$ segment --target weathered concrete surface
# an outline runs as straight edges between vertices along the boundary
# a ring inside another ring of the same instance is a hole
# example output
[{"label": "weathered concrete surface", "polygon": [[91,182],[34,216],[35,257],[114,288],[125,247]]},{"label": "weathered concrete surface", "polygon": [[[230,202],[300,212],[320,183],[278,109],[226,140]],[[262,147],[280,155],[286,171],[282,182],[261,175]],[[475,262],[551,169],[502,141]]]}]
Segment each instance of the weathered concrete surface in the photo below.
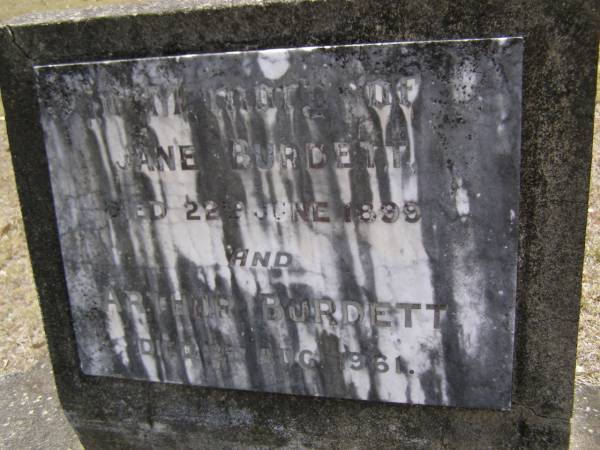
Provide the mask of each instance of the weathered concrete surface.
[{"label": "weathered concrete surface", "polygon": [[[75,15],[64,22],[38,17],[34,26],[21,23],[0,29],[1,49],[0,81],[4,98],[9,135],[30,250],[61,402],[88,448],[199,447],[213,448],[266,447],[353,448],[565,448],[568,444],[569,421],[571,416],[581,274],[588,189],[600,11],[597,1],[548,2],[543,0],[470,2],[442,1],[332,1],[326,2],[265,2],[259,6],[220,3],[178,13],[144,11],[140,15],[111,18],[109,12],[97,19]],[[32,65],[127,57],[136,57],[309,45],[519,35],[525,36],[520,238],[516,348],[512,412],[421,407],[401,407],[370,403],[214,390],[87,377],[79,372],[60,253],[33,84]]]},{"label": "weathered concrete surface", "polygon": [[[68,449],[77,450],[82,448],[78,438],[62,412],[53,378],[49,359],[45,357],[29,371],[0,378],[0,389],[4,394],[0,399],[0,448],[13,449],[34,449],[61,450]],[[592,386],[578,385],[575,391],[574,415],[572,421],[572,434],[569,448],[573,450],[594,450],[600,448],[600,388]]]},{"label": "weathered concrete surface", "polygon": [[68,449],[77,450],[82,448],[76,435],[65,416],[60,405],[53,379],[50,362],[47,356],[27,372],[13,374],[0,378],[0,433],[0,448],[7,449]]},{"label": "weathered concrete surface", "polygon": [[600,448],[600,388],[596,386],[577,385],[575,391],[574,411],[572,421],[572,432],[570,446],[571,450],[590,450]]}]

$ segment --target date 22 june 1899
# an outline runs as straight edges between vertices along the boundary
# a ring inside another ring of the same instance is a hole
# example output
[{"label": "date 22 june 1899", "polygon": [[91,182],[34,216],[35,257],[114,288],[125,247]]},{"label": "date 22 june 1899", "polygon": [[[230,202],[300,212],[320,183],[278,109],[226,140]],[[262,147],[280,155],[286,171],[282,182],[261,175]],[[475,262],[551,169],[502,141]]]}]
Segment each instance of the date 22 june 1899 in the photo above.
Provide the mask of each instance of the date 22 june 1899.
[{"label": "date 22 june 1899", "polygon": [[[328,202],[321,201],[301,202],[275,202],[262,205],[252,211],[247,211],[247,207],[243,201],[227,202],[206,201],[202,203],[192,200],[188,197],[183,206],[185,210],[185,218],[190,221],[240,220],[243,216],[263,221],[287,221],[296,222],[300,221],[329,223],[334,218],[348,223],[357,221],[364,222],[373,222],[379,219],[385,223],[392,223],[402,220],[411,223],[417,222],[421,216],[420,207],[414,202],[405,202],[402,206],[390,201],[377,205],[368,202],[358,203],[346,203],[336,208],[332,208]],[[137,219],[159,220],[166,217],[169,210],[163,202],[155,201],[149,201],[135,205],[133,216]],[[122,205],[116,202],[107,205],[107,212],[114,217],[120,214]],[[181,208],[174,208],[181,214]]]}]

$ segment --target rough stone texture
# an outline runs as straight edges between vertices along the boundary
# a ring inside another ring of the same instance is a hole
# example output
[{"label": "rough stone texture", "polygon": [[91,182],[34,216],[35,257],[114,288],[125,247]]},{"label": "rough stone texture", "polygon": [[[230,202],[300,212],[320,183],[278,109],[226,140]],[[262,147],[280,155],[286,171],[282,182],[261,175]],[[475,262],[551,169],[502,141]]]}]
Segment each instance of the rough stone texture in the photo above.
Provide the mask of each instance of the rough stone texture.
[{"label": "rough stone texture", "polygon": [[[0,388],[4,394],[0,399],[0,449],[36,449],[61,450],[68,449],[77,450],[82,449],[79,439],[67,420],[59,403],[50,362],[47,354],[44,355],[36,365],[28,371],[0,377]],[[600,447],[600,433],[598,428],[600,409],[600,388],[580,385],[575,390],[575,400],[571,431],[570,449],[579,450],[594,450]]]},{"label": "rough stone texture", "polygon": [[[63,406],[87,448],[141,448],[156,447],[200,448],[281,447],[340,448],[566,448],[572,404],[582,259],[583,255],[600,12],[596,1],[549,2],[537,1],[440,2],[408,0],[404,2],[380,1],[358,2],[268,2],[258,5],[215,3],[177,13],[164,9],[111,18],[107,12],[98,18],[76,15],[75,20],[38,18],[35,25],[25,22],[0,28],[1,82],[9,135],[26,230],[57,384]],[[513,405],[511,412],[417,407],[218,390],[89,377],[79,372],[51,196],[48,172],[33,82],[32,64],[64,63],[123,57],[157,56],[184,53],[365,42],[508,36],[525,37],[521,182],[520,249]]]},{"label": "rough stone texture", "polygon": [[575,450],[589,450],[600,448],[600,389],[595,386],[581,385],[577,384],[575,391],[575,395],[574,408],[571,429],[570,449]]},{"label": "rough stone texture", "polygon": [[68,449],[82,449],[78,438],[65,416],[58,400],[48,356],[44,355],[40,361],[31,369],[23,373],[11,374],[0,378],[0,388],[3,394],[0,398],[0,449],[45,449],[49,450]]}]

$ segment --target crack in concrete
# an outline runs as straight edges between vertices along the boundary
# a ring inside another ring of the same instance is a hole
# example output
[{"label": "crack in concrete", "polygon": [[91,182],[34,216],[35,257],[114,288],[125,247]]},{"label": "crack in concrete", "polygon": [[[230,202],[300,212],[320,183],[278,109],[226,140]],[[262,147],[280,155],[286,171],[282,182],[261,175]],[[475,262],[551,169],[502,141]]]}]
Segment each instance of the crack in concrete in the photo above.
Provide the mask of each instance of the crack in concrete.
[{"label": "crack in concrete", "polygon": [[31,56],[23,47],[18,41],[15,33],[10,25],[6,24],[5,25],[5,26],[7,30],[11,37],[12,41],[14,45],[25,58],[32,63],[34,62],[33,58]]},{"label": "crack in concrete", "polygon": [[537,412],[534,408],[529,407],[522,404],[516,403],[513,400],[513,407],[528,411],[530,414],[538,418],[555,422],[565,423],[569,424],[569,419],[562,418],[556,417],[546,416]]}]

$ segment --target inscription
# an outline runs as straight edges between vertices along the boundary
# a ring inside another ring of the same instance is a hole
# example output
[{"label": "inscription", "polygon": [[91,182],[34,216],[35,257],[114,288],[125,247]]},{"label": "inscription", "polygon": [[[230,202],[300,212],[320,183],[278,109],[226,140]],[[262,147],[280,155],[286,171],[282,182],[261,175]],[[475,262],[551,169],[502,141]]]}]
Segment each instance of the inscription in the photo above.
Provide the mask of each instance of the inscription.
[{"label": "inscription", "polygon": [[[389,224],[401,220],[411,223],[417,222],[420,218],[420,210],[418,205],[413,201],[406,202],[401,206],[392,201],[377,205],[370,203],[348,203],[334,207],[325,201],[285,203],[274,202],[267,205],[259,205],[255,211],[248,211],[248,207],[243,201],[219,202],[209,200],[201,204],[186,197],[185,206],[185,219],[195,221],[203,221],[222,220],[235,221],[247,218],[263,221],[278,221],[330,223],[333,217],[347,223],[355,222],[370,223],[378,220]],[[164,203],[156,201],[149,201],[134,205],[134,213],[128,216],[137,219],[159,220],[166,217],[169,209]],[[115,218],[122,210],[118,204],[113,204],[106,208],[106,213]],[[179,210],[175,207],[175,213],[180,214]]]},{"label": "inscription", "polygon": [[[329,299],[288,299],[285,306],[275,293],[261,293],[259,297],[262,319],[266,321],[280,321],[289,320],[297,322],[327,323],[332,326],[357,324],[364,320],[370,321],[371,327],[383,327],[412,328],[413,318],[418,314],[425,314],[425,321],[421,320],[420,324],[439,329],[443,313],[447,313],[448,305],[442,304],[425,304],[410,302],[376,302],[365,305],[353,300],[342,301],[337,303]],[[227,298],[215,298],[208,295],[193,296],[189,299],[184,299],[179,293],[168,296],[162,296],[157,293],[142,293],[129,290],[118,293],[112,288],[105,293],[106,311],[109,314],[122,311],[120,304],[123,300],[131,308],[141,308],[146,298],[158,304],[162,312],[170,310],[176,315],[197,318],[213,317],[228,318],[233,314],[234,304]]]},{"label": "inscription", "polygon": [[[271,256],[272,252],[268,251],[263,253],[256,251],[252,252],[247,249],[235,249],[231,251],[230,261],[230,265],[238,265],[242,267],[247,265],[251,267],[270,267],[281,268],[291,266],[293,258],[290,253],[280,251],[275,253],[271,264]],[[250,260],[251,262],[247,264]]]},{"label": "inscription", "polygon": [[370,320],[371,327],[392,327],[392,323],[398,323],[396,315],[399,311],[404,313],[404,327],[411,328],[413,315],[416,310],[424,310],[431,313],[432,323],[433,328],[440,328],[441,311],[447,311],[447,305],[428,304],[422,305],[418,303],[392,302],[378,302],[363,305],[355,301],[343,301],[337,306],[331,299],[322,299],[299,301],[292,301],[287,307],[283,306],[275,294],[260,294],[264,297],[263,310],[263,319],[276,321],[288,318],[296,322],[308,322],[321,323],[325,321],[334,326],[340,324],[344,325],[357,323],[365,319]]},{"label": "inscription", "polygon": [[522,39],[500,38],[270,50],[96,62],[36,67],[40,107],[62,254],[81,369],[85,374],[223,388],[401,403],[510,408],[518,222]]},{"label": "inscription", "polygon": [[[230,168],[237,170],[251,169],[255,168],[266,171],[276,168],[285,169],[327,169],[328,164],[338,169],[351,169],[357,167],[376,169],[376,160],[380,160],[382,166],[391,169],[398,169],[402,167],[402,158],[407,150],[406,145],[380,147],[370,142],[362,141],[354,143],[340,142],[334,142],[332,148],[328,148],[325,144],[308,143],[301,150],[293,144],[269,144],[264,148],[257,144],[251,146],[247,141],[238,139],[231,142],[230,149]],[[203,152],[190,145],[176,147],[170,145],[166,148],[158,147],[152,150],[146,149],[138,149],[133,156],[122,162],[116,161],[117,168],[141,171],[157,172],[184,170],[200,170],[197,156]]]}]

